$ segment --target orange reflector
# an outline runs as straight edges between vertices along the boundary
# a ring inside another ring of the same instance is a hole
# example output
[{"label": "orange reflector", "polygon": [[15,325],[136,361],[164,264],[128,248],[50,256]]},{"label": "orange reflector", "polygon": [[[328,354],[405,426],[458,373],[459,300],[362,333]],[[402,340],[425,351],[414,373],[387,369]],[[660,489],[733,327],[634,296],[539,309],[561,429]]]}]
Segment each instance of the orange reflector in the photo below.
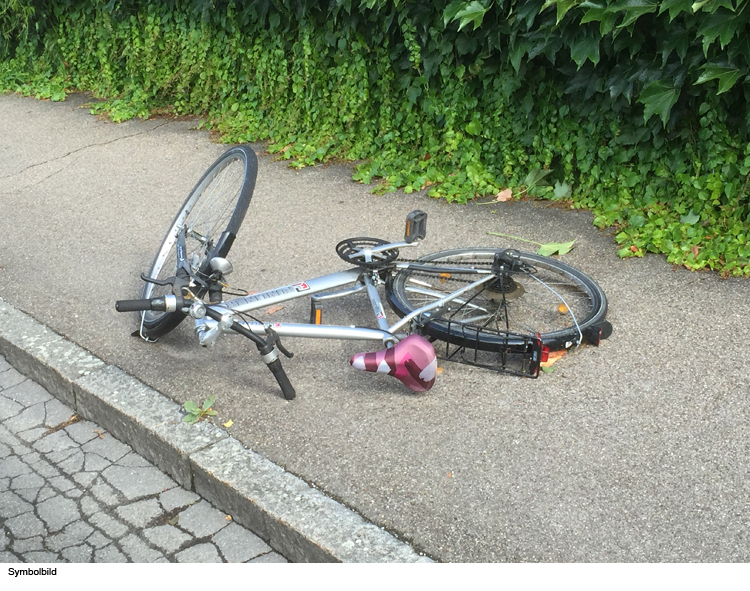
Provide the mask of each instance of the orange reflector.
[{"label": "orange reflector", "polygon": [[315,323],[316,325],[320,325],[322,321],[322,313],[321,309],[316,309],[315,312]]}]

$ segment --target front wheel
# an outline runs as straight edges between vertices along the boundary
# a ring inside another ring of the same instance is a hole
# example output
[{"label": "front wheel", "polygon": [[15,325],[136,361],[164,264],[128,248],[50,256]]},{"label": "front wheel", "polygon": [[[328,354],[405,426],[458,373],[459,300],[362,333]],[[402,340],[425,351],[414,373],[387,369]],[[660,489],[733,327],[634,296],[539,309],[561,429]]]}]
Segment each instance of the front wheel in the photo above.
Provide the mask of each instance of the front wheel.
[{"label": "front wheel", "polygon": [[[494,350],[507,343],[507,339],[491,331],[507,332],[532,337],[541,333],[542,343],[552,350],[564,349],[582,341],[588,330],[604,323],[607,310],[607,300],[601,288],[591,279],[579,271],[554,259],[520,251],[519,256],[526,270],[509,273],[503,282],[498,281],[481,286],[474,292],[453,301],[439,319],[427,322],[421,330],[425,335],[459,345],[465,341],[468,325],[481,349]],[[404,269],[388,279],[387,294],[391,307],[401,317],[444,296],[476,280],[479,275],[453,274],[444,272]],[[486,248],[444,250],[422,257],[419,261],[443,265],[489,269],[496,254],[504,249]],[[479,327],[492,329],[483,333]]]},{"label": "front wheel", "polygon": [[[245,216],[253,193],[257,174],[257,157],[249,146],[237,146],[227,151],[212,164],[189,194],[171,225],[159,249],[147,277],[163,280],[177,274],[177,257],[178,237],[185,230],[185,249],[184,258],[190,269],[188,273],[194,277],[207,273],[210,258],[226,256]],[[169,312],[145,311],[142,317],[141,334],[150,339],[156,339],[173,330],[186,316],[181,311]],[[146,299],[171,294],[171,287],[146,282],[140,298]],[[200,291],[196,295],[201,298],[205,293]]]}]

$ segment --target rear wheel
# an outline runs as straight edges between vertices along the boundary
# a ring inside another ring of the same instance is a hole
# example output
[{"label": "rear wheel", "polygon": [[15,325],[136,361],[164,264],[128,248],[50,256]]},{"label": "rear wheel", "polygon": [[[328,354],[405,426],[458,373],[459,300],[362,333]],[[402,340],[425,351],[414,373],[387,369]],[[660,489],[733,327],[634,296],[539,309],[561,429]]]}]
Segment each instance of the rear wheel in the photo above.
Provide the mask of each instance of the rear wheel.
[{"label": "rear wheel", "polygon": [[[249,146],[238,146],[227,151],[207,170],[188,196],[171,225],[159,249],[147,277],[163,280],[176,275],[177,269],[177,247],[179,234],[185,229],[185,258],[190,268],[190,275],[199,277],[208,270],[208,261],[215,256],[226,256],[245,216],[253,193],[257,172],[257,157]],[[147,338],[156,339],[174,329],[186,316],[180,310],[172,313],[147,311],[142,316],[141,334]],[[145,283],[141,296],[143,299],[157,297],[171,293],[171,287]],[[200,290],[196,295],[200,297],[205,294]]]},{"label": "rear wheel", "polygon": [[[421,330],[425,335],[456,344],[464,342],[467,335],[467,325],[492,329],[484,333],[480,330],[468,329],[473,339],[478,338],[480,349],[494,350],[508,344],[507,336],[501,337],[491,331],[508,332],[532,337],[541,333],[542,342],[552,350],[564,349],[583,340],[588,330],[606,322],[607,302],[604,293],[594,281],[576,269],[549,257],[519,252],[520,259],[530,272],[514,272],[506,275],[504,281],[491,282],[452,302],[439,320],[428,321]],[[448,294],[478,279],[478,275],[455,274],[404,269],[389,279],[387,293],[389,302],[398,316],[403,316]],[[496,253],[503,249],[485,248],[444,250],[425,256],[420,261],[452,266],[473,267],[489,269]]]}]

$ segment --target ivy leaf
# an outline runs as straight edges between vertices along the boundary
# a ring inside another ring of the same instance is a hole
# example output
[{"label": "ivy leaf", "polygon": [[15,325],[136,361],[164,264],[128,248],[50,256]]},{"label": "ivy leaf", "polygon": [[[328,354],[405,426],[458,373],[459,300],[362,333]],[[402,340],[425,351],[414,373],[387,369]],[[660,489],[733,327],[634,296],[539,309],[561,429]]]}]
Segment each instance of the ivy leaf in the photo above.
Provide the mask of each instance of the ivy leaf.
[{"label": "ivy leaf", "polygon": [[719,83],[718,94],[722,94],[732,88],[737,81],[743,74],[741,70],[735,67],[709,64],[702,66],[703,72],[696,82],[696,84],[701,84],[713,79],[718,79]]},{"label": "ivy leaf", "polygon": [[537,14],[542,10],[538,2],[530,2],[519,3],[521,4],[513,7],[517,19],[521,21],[525,21],[526,30],[530,29]]},{"label": "ivy leaf", "polygon": [[597,3],[586,1],[579,6],[587,9],[581,20],[581,24],[597,21],[600,23],[600,35],[603,37],[613,29],[619,15],[608,12],[607,7],[603,2]]},{"label": "ivy leaf", "polygon": [[421,87],[417,85],[414,85],[409,87],[407,91],[407,96],[411,104],[416,103],[417,99],[422,93]]},{"label": "ivy leaf", "polygon": [[639,215],[631,215],[628,220],[629,224],[634,227],[639,228],[643,227],[647,220],[645,216]]},{"label": "ivy leaf", "polygon": [[658,80],[649,84],[639,95],[638,102],[645,104],[644,115],[644,122],[647,122],[653,114],[658,114],[660,117],[664,126],[666,126],[670,113],[671,109],[677,101],[680,94],[679,88],[675,88],[672,84],[662,80]]},{"label": "ivy leaf", "polygon": [[571,58],[575,61],[579,69],[581,68],[588,58],[595,66],[599,61],[600,56],[599,51],[599,38],[596,38],[591,32],[587,31],[576,37],[570,45]]},{"label": "ivy leaf", "polygon": [[703,38],[703,47],[704,55],[707,55],[708,47],[719,37],[722,50],[732,39],[738,31],[743,29],[747,23],[750,16],[747,10],[743,10],[738,13],[734,13],[725,9],[719,9],[702,20],[701,24],[697,32],[697,36]]},{"label": "ivy leaf", "polygon": [[533,45],[531,41],[527,39],[523,39],[513,44],[510,50],[509,56],[510,62],[517,74],[519,71],[521,61],[524,55],[526,55]]},{"label": "ivy leaf", "polygon": [[618,27],[623,28],[628,26],[645,14],[656,12],[659,5],[658,1],[654,0],[618,0],[608,6],[608,12],[613,13],[625,13],[624,18]]},{"label": "ivy leaf", "polygon": [[692,0],[664,0],[660,5],[658,14],[660,15],[668,9],[670,18],[670,23],[680,12],[688,12],[692,13]]},{"label": "ivy leaf", "polygon": [[526,177],[523,184],[528,187],[532,187],[538,184],[547,176],[551,174],[552,170],[546,169],[536,168],[531,171]]},{"label": "ivy leaf", "polygon": [[469,3],[459,10],[452,20],[460,19],[459,31],[472,21],[474,24],[474,31],[481,25],[484,16],[489,8],[484,6],[481,2],[476,0]]},{"label": "ivy leaf", "polygon": [[568,198],[571,194],[571,187],[566,183],[562,183],[556,182],[554,188],[554,196],[557,198]]},{"label": "ivy leaf", "polygon": [[696,223],[700,220],[700,215],[696,214],[691,210],[689,213],[680,217],[680,223],[692,225]]},{"label": "ivy leaf", "polygon": [[557,17],[556,24],[559,24],[564,17],[567,12],[572,8],[581,3],[581,0],[547,0],[542,7],[542,11],[551,6],[556,5]]},{"label": "ivy leaf", "polygon": [[548,243],[543,245],[537,250],[537,254],[544,256],[551,256],[555,254],[562,255],[567,254],[573,248],[575,240],[569,242],[563,243]]},{"label": "ivy leaf", "polygon": [[474,119],[466,125],[465,129],[467,133],[474,136],[478,135],[481,131],[482,127],[481,122],[478,120]]},{"label": "ivy leaf", "polygon": [[458,12],[465,6],[465,2],[461,0],[453,0],[445,9],[443,15],[444,22],[444,26],[446,26],[451,22],[456,19]]}]

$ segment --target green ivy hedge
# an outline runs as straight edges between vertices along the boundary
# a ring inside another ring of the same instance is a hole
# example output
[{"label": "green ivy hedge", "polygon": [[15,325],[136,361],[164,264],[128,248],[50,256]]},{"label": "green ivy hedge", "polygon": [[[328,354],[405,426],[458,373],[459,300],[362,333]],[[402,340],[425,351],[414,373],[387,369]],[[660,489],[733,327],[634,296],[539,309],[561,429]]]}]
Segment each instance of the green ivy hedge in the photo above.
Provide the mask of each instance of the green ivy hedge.
[{"label": "green ivy hedge", "polygon": [[694,269],[711,268],[725,275],[750,276],[750,198],[750,113],[747,106],[750,0],[714,0],[694,3],[683,0],[530,0],[478,1],[332,0],[326,3],[307,0],[163,0],[156,2],[0,0],[0,89],[60,100],[72,89],[89,90],[108,100],[95,107],[117,121],[159,113],[200,115],[229,142],[270,140],[270,149],[299,166],[335,158],[358,161],[355,179],[376,183],[379,191],[428,189],[431,196],[459,202],[495,194],[509,186],[518,197],[530,195],[593,210],[598,227],[615,227],[620,256],[641,256],[646,252],[666,253],[669,261]]}]

